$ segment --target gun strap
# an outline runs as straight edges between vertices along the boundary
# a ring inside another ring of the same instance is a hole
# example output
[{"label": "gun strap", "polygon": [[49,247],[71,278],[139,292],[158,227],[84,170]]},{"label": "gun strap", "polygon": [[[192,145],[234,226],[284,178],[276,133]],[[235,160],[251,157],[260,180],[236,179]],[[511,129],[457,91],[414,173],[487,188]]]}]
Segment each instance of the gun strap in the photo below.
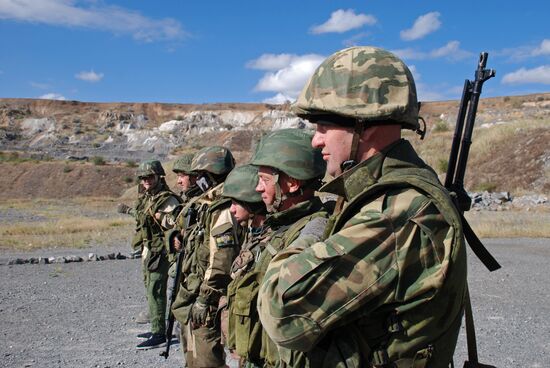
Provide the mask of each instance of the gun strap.
[{"label": "gun strap", "polygon": [[467,342],[468,354],[468,359],[470,363],[478,363],[477,345],[474,324],[473,315],[469,293],[468,287],[466,284],[465,299],[464,297],[465,318],[465,322]]},{"label": "gun strap", "polygon": [[463,231],[468,244],[474,253],[486,267],[491,272],[501,268],[501,266],[482,243],[473,230],[465,218],[463,214],[460,214],[463,227]]}]

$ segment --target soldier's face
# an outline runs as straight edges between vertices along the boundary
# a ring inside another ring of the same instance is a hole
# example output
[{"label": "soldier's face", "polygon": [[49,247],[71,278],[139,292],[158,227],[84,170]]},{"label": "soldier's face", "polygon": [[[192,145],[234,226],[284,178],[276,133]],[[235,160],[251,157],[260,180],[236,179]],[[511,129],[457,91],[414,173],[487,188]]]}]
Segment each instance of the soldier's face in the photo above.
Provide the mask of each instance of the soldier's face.
[{"label": "soldier's face", "polygon": [[185,191],[192,187],[194,185],[195,185],[196,180],[196,176],[183,173],[178,173],[177,176],[177,183],[183,191]]},{"label": "soldier's face", "polygon": [[238,202],[232,199],[232,203],[230,207],[230,211],[235,218],[238,223],[242,226],[246,226],[247,222],[251,217],[251,213],[243,206]]},{"label": "soldier's face", "polygon": [[277,178],[274,174],[272,168],[261,166],[258,171],[258,183],[256,187],[257,192],[261,193],[262,199],[265,204],[269,206],[274,203],[276,194],[276,190]]},{"label": "soldier's face", "polygon": [[142,185],[146,191],[148,191],[156,186],[158,182],[158,176],[156,175],[148,175],[150,176],[142,177],[140,180]]},{"label": "soldier's face", "polygon": [[353,129],[331,125],[317,124],[316,131],[312,141],[312,146],[315,148],[320,148],[322,151],[323,158],[327,163],[327,173],[333,177],[339,175],[342,171],[340,165],[349,158],[353,136]]}]

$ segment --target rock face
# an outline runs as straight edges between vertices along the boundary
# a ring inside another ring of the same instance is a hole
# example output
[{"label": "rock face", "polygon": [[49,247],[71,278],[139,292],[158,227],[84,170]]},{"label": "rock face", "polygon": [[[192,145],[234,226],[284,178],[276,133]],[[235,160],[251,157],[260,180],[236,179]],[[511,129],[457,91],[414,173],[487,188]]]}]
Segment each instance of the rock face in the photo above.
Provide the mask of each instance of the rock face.
[{"label": "rock face", "polygon": [[240,104],[181,105],[173,104],[115,104],[85,103],[74,101],[61,101],[14,99],[0,99],[0,145],[2,149],[25,151],[34,150],[40,151],[55,159],[65,159],[69,157],[86,157],[101,156],[111,162],[130,160],[138,161],[144,158],[153,158],[164,159],[179,150],[195,150],[205,145],[230,143],[234,145],[231,150],[247,152],[263,132],[277,129],[309,126],[309,124],[290,113],[288,105]]}]

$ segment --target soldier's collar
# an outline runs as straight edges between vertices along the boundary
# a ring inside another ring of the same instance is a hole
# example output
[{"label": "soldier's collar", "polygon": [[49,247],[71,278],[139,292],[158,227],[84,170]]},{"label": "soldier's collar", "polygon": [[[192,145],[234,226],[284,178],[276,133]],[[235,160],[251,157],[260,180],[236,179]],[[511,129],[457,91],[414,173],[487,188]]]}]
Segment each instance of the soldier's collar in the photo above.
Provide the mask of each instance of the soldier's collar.
[{"label": "soldier's collar", "polygon": [[368,187],[376,183],[381,176],[384,163],[387,153],[404,141],[400,139],[384,148],[383,150],[366,160],[361,162],[349,170],[343,173],[332,180],[319,189],[320,192],[327,192],[342,196],[348,201],[363,191]]},{"label": "soldier's collar", "polygon": [[309,214],[319,211],[322,207],[322,203],[319,197],[314,197],[309,200],[304,201],[296,204],[289,208],[283,211],[274,213],[268,215],[263,225],[270,227],[270,228],[282,226],[294,223],[303,217]]}]

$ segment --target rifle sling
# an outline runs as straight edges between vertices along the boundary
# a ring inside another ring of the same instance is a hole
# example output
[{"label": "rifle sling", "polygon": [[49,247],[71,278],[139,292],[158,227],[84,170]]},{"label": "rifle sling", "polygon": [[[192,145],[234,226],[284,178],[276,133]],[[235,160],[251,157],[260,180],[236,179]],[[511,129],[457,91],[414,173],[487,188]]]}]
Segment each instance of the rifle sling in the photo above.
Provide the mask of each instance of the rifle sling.
[{"label": "rifle sling", "polygon": [[463,231],[468,244],[474,253],[486,267],[491,272],[501,268],[501,266],[498,262],[490,253],[477,236],[467,221],[462,213],[460,215],[463,227]]}]

